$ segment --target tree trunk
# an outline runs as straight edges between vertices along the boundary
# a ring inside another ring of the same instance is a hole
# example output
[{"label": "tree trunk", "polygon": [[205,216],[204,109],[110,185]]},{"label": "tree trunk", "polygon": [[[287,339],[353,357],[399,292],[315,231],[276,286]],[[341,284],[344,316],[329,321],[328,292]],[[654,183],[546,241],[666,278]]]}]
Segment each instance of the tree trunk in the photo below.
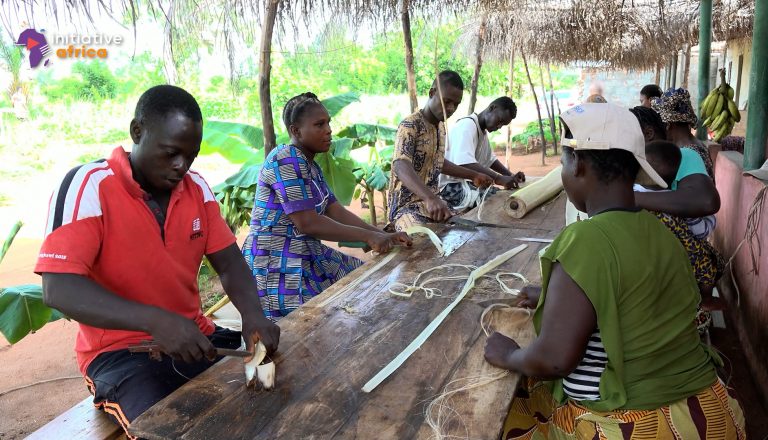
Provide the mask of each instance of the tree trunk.
[{"label": "tree trunk", "polygon": [[661,64],[659,63],[656,64],[654,80],[654,84],[659,85],[660,85],[660,81],[661,79],[660,75],[661,71]]},{"label": "tree trunk", "polygon": [[[514,83],[514,75],[515,53],[514,47],[512,47],[510,55],[509,73],[508,82],[508,94],[511,99],[513,97]],[[512,133],[511,122],[507,127],[507,142],[505,158],[505,166],[509,167],[509,163],[511,158],[511,151],[512,145],[511,143]]]},{"label": "tree trunk", "polygon": [[[558,128],[558,120],[561,113],[560,105],[559,100],[555,97],[550,65],[551,64],[547,63],[547,72],[549,83],[550,88],[553,92],[551,98],[550,106],[552,110],[553,116],[552,120],[554,129],[553,134],[553,138],[554,142],[553,146],[555,155],[559,154],[558,153],[557,136],[555,136],[561,132]],[[557,118],[554,118],[554,114],[555,104],[557,105]]]},{"label": "tree trunk", "polygon": [[272,38],[277,11],[280,0],[269,0],[266,5],[266,10],[263,28],[261,38],[259,64],[259,94],[265,152],[265,157],[276,145],[270,90],[271,58],[271,50]]},{"label": "tree trunk", "polygon": [[371,188],[366,188],[366,195],[368,203],[371,225],[376,226],[377,224],[377,216],[374,197],[375,191]]},{"label": "tree trunk", "polygon": [[382,197],[383,201],[383,213],[384,223],[388,222],[388,197],[387,190],[381,190],[380,193]]},{"label": "tree trunk", "polygon": [[166,20],[164,28],[163,63],[163,67],[167,83],[173,85],[177,83],[178,78],[178,74],[173,52],[173,23],[172,23],[176,1],[172,0],[170,4],[167,12],[163,11],[166,17]]},{"label": "tree trunk", "polygon": [[477,97],[477,91],[482,63],[482,57],[487,19],[488,18],[484,15],[481,20],[480,26],[478,30],[477,38],[475,67],[471,83],[471,91],[468,112],[470,114],[474,113]]},{"label": "tree trunk", "polygon": [[[550,100],[548,103],[546,89],[544,78],[544,69],[540,64],[540,79],[543,95],[543,99],[544,101],[550,128],[550,133],[553,139],[553,151],[556,155],[557,151],[555,130],[554,111],[553,105],[551,103],[551,96],[550,96]],[[550,91],[550,95],[552,95],[553,95],[553,91]]]},{"label": "tree trunk", "polygon": [[415,78],[413,50],[410,25],[409,9],[409,0],[403,0],[401,15],[401,19],[403,31],[405,51],[405,58],[407,81],[408,90],[411,108],[411,112],[416,112],[419,108],[418,104],[417,93]]},{"label": "tree trunk", "polygon": [[539,107],[539,103],[534,84],[532,81],[527,62],[525,55],[523,50],[521,50],[521,57],[522,57],[527,78],[533,95],[538,116],[538,121],[542,143],[542,166],[546,165],[545,161],[546,155],[546,140],[543,125],[541,121],[541,112]]},{"label": "tree trunk", "polygon": [[681,87],[685,89],[688,89],[690,66],[691,46],[688,44],[685,45],[685,50],[683,70],[683,75]]}]

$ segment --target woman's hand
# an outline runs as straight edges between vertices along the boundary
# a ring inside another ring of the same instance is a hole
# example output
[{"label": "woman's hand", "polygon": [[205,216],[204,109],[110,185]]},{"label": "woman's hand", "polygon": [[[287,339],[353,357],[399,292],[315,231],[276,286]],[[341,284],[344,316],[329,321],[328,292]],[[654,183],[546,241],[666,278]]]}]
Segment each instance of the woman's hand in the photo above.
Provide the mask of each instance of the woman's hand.
[{"label": "woman's hand", "polygon": [[377,232],[373,232],[366,241],[371,250],[380,254],[389,252],[394,246],[399,244],[408,246],[412,246],[412,241],[406,233],[402,232],[391,233]]},{"label": "woman's hand", "polygon": [[498,332],[493,332],[486,341],[485,350],[485,358],[487,362],[497,367],[505,369],[511,369],[510,360],[511,354],[520,349],[520,346],[512,339]]},{"label": "woman's hand", "polygon": [[536,286],[530,285],[522,288],[520,293],[518,296],[518,301],[514,305],[518,307],[525,308],[534,309],[537,307],[541,293],[541,286]]}]

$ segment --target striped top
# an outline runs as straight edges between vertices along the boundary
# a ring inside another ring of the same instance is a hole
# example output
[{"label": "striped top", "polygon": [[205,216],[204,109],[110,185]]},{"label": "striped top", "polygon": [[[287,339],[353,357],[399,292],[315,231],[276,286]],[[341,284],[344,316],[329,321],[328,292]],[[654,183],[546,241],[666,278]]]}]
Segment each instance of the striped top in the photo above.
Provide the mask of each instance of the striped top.
[{"label": "striped top", "polygon": [[590,336],[584,356],[579,364],[573,372],[563,379],[563,389],[566,395],[572,399],[577,401],[594,400],[600,400],[600,378],[607,364],[607,355],[601,337],[599,329]]}]

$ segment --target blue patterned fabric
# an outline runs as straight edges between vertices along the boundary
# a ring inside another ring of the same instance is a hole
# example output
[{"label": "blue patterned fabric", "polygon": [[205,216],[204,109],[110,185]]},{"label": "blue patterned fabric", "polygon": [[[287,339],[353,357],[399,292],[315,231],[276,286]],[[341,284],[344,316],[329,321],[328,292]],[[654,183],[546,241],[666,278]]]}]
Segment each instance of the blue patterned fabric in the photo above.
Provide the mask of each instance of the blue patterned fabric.
[{"label": "blue patterned fabric", "polygon": [[312,209],[322,216],[329,205],[337,201],[324,179],[318,164],[308,160],[301,150],[291,145],[280,145],[268,154],[259,176],[249,234],[243,246],[242,252],[255,278],[262,306],[267,317],[275,321],[286,315],[361,265],[362,261],[325,246],[316,238],[302,234],[293,223],[287,214]]}]

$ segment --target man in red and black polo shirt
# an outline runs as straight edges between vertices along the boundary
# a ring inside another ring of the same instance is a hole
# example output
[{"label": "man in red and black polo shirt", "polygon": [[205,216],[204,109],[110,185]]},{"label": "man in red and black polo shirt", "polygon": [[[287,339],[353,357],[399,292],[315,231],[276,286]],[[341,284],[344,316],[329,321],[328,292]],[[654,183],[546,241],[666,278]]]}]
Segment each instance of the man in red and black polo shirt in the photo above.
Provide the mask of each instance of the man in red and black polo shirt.
[{"label": "man in red and black polo shirt", "polygon": [[[45,303],[80,323],[76,346],[78,364],[94,397],[94,403],[125,428],[142,412],[217,361],[215,347],[238,348],[242,334],[217,327],[202,314],[196,276],[203,257],[207,256],[220,277],[225,291],[242,315],[243,336],[250,351],[257,340],[263,341],[271,353],[277,349],[280,329],[265,317],[259,302],[255,281],[238,248],[235,237],[224,222],[211,189],[200,175],[189,169],[199,151],[202,137],[202,116],[198,104],[190,94],[175,86],[157,86],[146,91],[140,98],[129,131],[135,145],[130,154],[117,147],[110,158],[71,169],[51,198],[45,239],[34,271],[42,274]],[[167,355],[159,362],[150,360],[148,354],[128,352],[128,346],[153,338]]]}]

